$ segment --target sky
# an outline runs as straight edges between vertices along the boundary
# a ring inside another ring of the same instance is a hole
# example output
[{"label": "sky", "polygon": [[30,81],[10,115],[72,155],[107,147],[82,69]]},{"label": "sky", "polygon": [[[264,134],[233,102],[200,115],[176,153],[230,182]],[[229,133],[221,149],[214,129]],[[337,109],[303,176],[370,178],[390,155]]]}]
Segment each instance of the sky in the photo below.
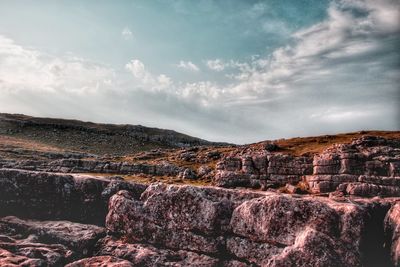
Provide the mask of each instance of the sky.
[{"label": "sky", "polygon": [[19,113],[35,116],[57,117],[107,123],[132,124],[171,129],[208,140],[238,143],[250,143],[264,140],[365,130],[400,130],[400,0],[230,0],[151,0],[121,1],[91,0],[39,0],[0,0],[0,112]]}]

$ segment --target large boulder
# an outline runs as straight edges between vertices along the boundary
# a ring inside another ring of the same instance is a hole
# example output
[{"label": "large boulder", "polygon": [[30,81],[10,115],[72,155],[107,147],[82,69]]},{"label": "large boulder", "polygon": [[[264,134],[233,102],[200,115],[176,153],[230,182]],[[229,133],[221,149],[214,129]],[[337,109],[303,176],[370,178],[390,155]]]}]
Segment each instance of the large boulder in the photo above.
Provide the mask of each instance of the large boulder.
[{"label": "large boulder", "polygon": [[336,211],[327,205],[318,201],[295,199],[278,195],[266,196],[268,197],[259,198],[244,202],[243,204],[236,208],[232,216],[231,223],[232,231],[236,234],[258,242],[266,242],[280,246],[285,246],[292,245],[299,231],[306,225],[326,234],[338,233],[339,217]]},{"label": "large boulder", "polygon": [[[359,202],[337,202],[327,198],[317,197],[295,197],[274,193],[251,193],[247,191],[187,186],[178,186],[159,184],[154,184],[146,188],[139,200],[126,191],[120,191],[111,198],[106,223],[109,232],[119,236],[129,243],[146,242],[166,249],[191,251],[201,255],[206,254],[221,261],[237,259],[241,265],[247,263],[265,266],[284,266],[285,262],[300,266],[361,266],[366,256],[364,251],[366,235],[370,234],[366,229],[371,219],[369,215],[374,202],[369,201]],[[107,254],[121,258],[121,255],[109,253]],[[376,248],[384,244],[377,243]]]},{"label": "large boulder", "polygon": [[0,216],[14,215],[25,218],[30,218],[44,220],[67,220],[92,224],[104,225],[108,200],[111,195],[122,189],[128,190],[138,197],[144,190],[146,186],[119,180],[76,174],[71,175],[9,169],[0,169]]},{"label": "large boulder", "polygon": [[106,203],[101,197],[102,192],[109,182],[105,179],[90,176],[76,175],[64,175],[41,172],[26,171],[7,169],[0,169],[0,215],[14,215],[24,217],[42,219],[65,219],[74,221],[101,224],[106,213]]},{"label": "large boulder", "polygon": [[209,188],[202,188],[190,186],[168,186],[164,184],[153,184],[146,189],[139,200],[135,200],[128,191],[120,191],[110,199],[106,225],[111,232],[122,234],[131,240],[140,240],[154,244],[162,244],[166,247],[171,248],[189,250],[205,253],[219,253],[220,249],[224,244],[224,240],[221,236],[229,225],[230,215],[235,207],[241,202],[258,195],[254,193],[234,193],[228,190]]}]

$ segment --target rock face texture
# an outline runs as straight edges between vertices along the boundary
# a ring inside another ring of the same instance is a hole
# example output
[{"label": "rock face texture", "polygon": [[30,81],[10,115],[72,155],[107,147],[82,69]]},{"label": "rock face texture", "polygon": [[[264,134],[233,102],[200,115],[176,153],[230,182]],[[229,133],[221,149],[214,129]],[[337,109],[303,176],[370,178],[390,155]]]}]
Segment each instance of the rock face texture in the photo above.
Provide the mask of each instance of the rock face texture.
[{"label": "rock face texture", "polygon": [[[103,237],[106,233],[104,228],[92,225],[86,224],[73,223],[68,221],[44,221],[22,220],[15,217],[5,217],[0,219],[0,250],[7,250],[6,257],[0,259],[1,267],[13,263],[17,258],[17,262],[23,266],[61,266],[75,259],[92,254],[94,246],[99,238]],[[22,259],[28,262],[32,265],[24,265],[18,261]]]},{"label": "rock face texture", "polygon": [[[334,146],[320,154],[297,156],[277,152],[278,148],[271,146],[262,150],[248,149],[236,150],[228,156],[205,150],[201,157],[219,160],[216,168],[208,161],[194,170],[184,165],[180,167],[169,163],[149,165],[141,163],[129,164],[79,158],[73,159],[57,159],[51,163],[34,161],[10,165],[4,160],[2,167],[25,167],[22,169],[0,168],[0,266],[203,266],[245,267],[250,266],[280,267],[287,266],[400,266],[400,179],[399,174],[400,148],[399,141],[373,137],[354,140],[351,144]],[[152,175],[172,175],[189,180],[209,175],[219,187],[209,186],[175,185],[160,183],[143,184],[126,181],[120,176],[98,176],[80,174],[80,172],[98,172],[113,174],[147,172]],[[184,161],[198,163],[198,150],[192,148],[175,154]],[[266,189],[261,191],[243,188],[229,189],[220,187],[246,187]],[[150,158],[159,152],[142,155]],[[29,165],[36,171],[26,170]]]},{"label": "rock face texture", "polygon": [[106,227],[111,232],[120,234],[130,242],[146,242],[171,249],[185,250],[208,255],[218,260],[219,264],[225,264],[224,259],[228,258],[237,260],[243,264],[251,264],[263,266],[306,266],[362,266],[366,251],[362,251],[368,221],[374,219],[369,217],[373,205],[367,202],[353,203],[342,203],[323,198],[294,198],[290,196],[273,193],[258,194],[211,188],[197,188],[189,186],[168,186],[161,184],[155,184],[148,187],[138,200],[126,191],[120,191],[110,199]]},{"label": "rock face texture", "polygon": [[391,253],[392,259],[396,266],[400,266],[400,202],[395,203],[392,207],[386,216],[385,221],[385,229],[388,235],[391,244]]},{"label": "rock face texture", "polygon": [[157,164],[137,163],[120,162],[118,163],[109,161],[105,161],[81,159],[58,159],[60,160],[48,161],[41,161],[27,160],[23,161],[7,160],[0,161],[0,167],[4,168],[8,168],[43,171],[50,172],[73,173],[97,173],[120,174],[142,174],[158,176],[175,176],[185,171],[185,168],[177,166],[167,162]]},{"label": "rock face texture", "polygon": [[107,207],[108,197],[114,192],[121,189],[128,189],[139,194],[146,186],[117,180],[108,180],[103,178],[81,175],[64,175],[41,172],[36,172],[6,169],[0,169],[0,216],[10,215],[47,220],[54,219],[68,220],[88,223],[100,225],[104,224],[104,219],[107,212]]},{"label": "rock face texture", "polygon": [[337,191],[347,195],[352,195],[369,197],[374,196],[400,196],[400,141],[369,136],[354,140],[351,144],[340,144],[330,148],[312,157],[308,156],[294,156],[266,151],[243,151],[227,157],[218,163],[215,179],[216,184],[223,187],[235,187],[239,186],[260,188],[281,187],[287,184],[296,185],[300,183],[308,189],[310,193],[324,193]]}]

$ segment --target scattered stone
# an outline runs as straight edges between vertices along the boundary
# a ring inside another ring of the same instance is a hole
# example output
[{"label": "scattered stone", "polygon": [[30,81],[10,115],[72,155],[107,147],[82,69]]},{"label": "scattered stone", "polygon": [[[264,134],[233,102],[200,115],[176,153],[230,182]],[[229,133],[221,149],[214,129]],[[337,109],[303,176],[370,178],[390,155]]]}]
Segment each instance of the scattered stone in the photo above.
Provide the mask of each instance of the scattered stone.
[{"label": "scattered stone", "polygon": [[198,178],[197,177],[197,176],[195,172],[189,168],[186,168],[186,169],[178,174],[178,178],[185,179],[193,180]]}]

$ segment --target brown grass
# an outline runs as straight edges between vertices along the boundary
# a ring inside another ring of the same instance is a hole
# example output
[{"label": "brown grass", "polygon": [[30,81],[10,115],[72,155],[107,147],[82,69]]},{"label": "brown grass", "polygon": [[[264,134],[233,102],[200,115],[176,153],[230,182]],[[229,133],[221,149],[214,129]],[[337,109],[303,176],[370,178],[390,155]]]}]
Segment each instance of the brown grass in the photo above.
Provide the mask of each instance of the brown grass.
[{"label": "brown grass", "polygon": [[[327,148],[335,144],[342,143],[349,143],[355,138],[359,138],[366,135],[377,136],[384,137],[390,139],[400,139],[400,131],[362,131],[360,132],[346,133],[334,135],[327,135],[308,137],[299,137],[287,139],[280,139],[272,142],[277,144],[280,148],[279,152],[280,151],[288,153],[297,156],[308,154],[313,154],[320,153]],[[265,141],[258,143],[250,146],[261,148],[269,141]]]}]

